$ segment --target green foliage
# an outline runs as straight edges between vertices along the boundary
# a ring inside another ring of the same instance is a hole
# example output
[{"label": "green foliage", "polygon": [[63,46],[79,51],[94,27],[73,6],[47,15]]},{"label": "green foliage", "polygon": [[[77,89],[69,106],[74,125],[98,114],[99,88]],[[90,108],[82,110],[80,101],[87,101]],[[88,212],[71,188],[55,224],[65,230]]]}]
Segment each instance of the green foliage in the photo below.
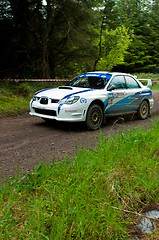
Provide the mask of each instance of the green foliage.
[{"label": "green foliage", "polygon": [[[35,0],[10,0],[4,1],[0,0],[0,28],[3,33],[0,39],[0,48],[1,52],[0,65],[0,78],[67,78],[80,73],[98,69],[103,70],[110,70],[113,66],[113,71],[134,72],[159,72],[159,35],[158,31],[159,21],[158,15],[159,1],[141,0],[119,0],[121,1],[109,0],[102,1],[100,0],[83,0],[79,1],[71,0],[66,1],[64,0],[46,0],[46,6],[43,1]],[[130,39],[133,33],[133,38],[130,44]]]},{"label": "green foliage", "polygon": [[142,34],[141,30],[145,25],[147,23],[149,10],[150,5],[150,1],[148,0],[119,0],[121,1],[116,1],[116,8],[118,9],[118,13],[120,17],[120,22],[125,25],[125,27],[132,29],[134,29],[135,32],[138,33]]},{"label": "green foliage", "polygon": [[[102,2],[93,0],[89,1],[59,0],[55,1],[47,0],[47,5],[43,6],[42,1],[37,0],[33,1],[22,0],[15,1],[11,0],[6,3],[3,11],[4,11],[3,17],[0,22],[0,25],[3,31],[3,42],[0,42],[3,47],[2,54],[3,61],[0,62],[1,70],[1,76],[7,77],[13,75],[22,78],[27,78],[31,76],[37,78],[41,77],[44,78],[53,78],[58,75],[58,77],[63,77],[61,69],[68,66],[66,65],[72,62],[80,64],[84,58],[91,58],[88,53],[91,53],[91,42],[88,41],[91,32],[88,33],[88,29],[92,22],[95,24],[96,20],[95,16],[94,16],[92,7],[98,6]],[[4,12],[11,8],[12,17]],[[9,27],[11,31],[7,31]]]},{"label": "green foliage", "polygon": [[115,66],[124,62],[124,57],[128,47],[131,41],[130,36],[131,33],[132,35],[132,32],[129,33],[129,30],[127,29],[123,26],[119,27],[118,27],[114,30],[105,30],[105,31],[102,37],[102,51],[100,60],[98,61],[97,68],[99,70],[105,70],[109,71]]},{"label": "green foliage", "polygon": [[[138,220],[136,213],[140,213],[151,203],[158,204],[159,165],[158,167],[159,151],[159,125],[157,122],[153,127],[146,131],[139,129],[118,134],[114,137],[109,139],[101,134],[100,137],[100,142],[95,149],[88,149],[78,150],[72,161],[67,157],[58,162],[52,161],[51,165],[44,164],[44,161],[35,169],[33,173],[24,175],[19,177],[12,178],[2,185],[0,189],[0,233],[2,239],[108,239],[130,239],[131,229],[134,228]],[[152,235],[157,237],[157,228]],[[127,210],[133,213],[126,213]]]},{"label": "green foliage", "polygon": [[151,56],[151,63],[152,61],[154,65],[152,69],[150,70],[153,72],[159,72],[159,37],[158,33],[159,27],[158,29],[159,19],[158,15],[159,7],[159,1],[157,0],[155,1],[153,1],[152,8],[151,10],[149,23],[150,25],[148,41],[149,41],[149,52]]}]

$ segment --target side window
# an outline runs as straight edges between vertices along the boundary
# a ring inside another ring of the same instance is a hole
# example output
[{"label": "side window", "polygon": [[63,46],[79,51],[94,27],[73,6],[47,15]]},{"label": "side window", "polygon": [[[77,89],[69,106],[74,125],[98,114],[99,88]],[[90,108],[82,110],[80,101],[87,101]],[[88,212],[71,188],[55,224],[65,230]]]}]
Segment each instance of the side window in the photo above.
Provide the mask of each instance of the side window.
[{"label": "side window", "polygon": [[137,83],[135,79],[129,76],[125,76],[127,87],[128,89],[133,88],[140,88],[139,84]]},{"label": "side window", "polygon": [[109,87],[114,86],[115,89],[125,89],[126,87],[126,85],[125,80],[123,76],[115,76],[112,80],[109,86]]}]

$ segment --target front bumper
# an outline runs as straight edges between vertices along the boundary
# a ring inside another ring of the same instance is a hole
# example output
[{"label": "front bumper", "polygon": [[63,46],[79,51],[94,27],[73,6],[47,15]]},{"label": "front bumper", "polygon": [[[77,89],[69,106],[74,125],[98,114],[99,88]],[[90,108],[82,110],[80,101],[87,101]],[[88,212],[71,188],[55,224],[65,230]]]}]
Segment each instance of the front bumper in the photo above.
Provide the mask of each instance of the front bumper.
[{"label": "front bumper", "polygon": [[65,104],[60,107],[59,104],[53,104],[45,106],[41,106],[41,104],[39,104],[33,101],[31,101],[30,104],[30,115],[36,116],[49,119],[54,119],[58,121],[77,122],[86,120],[86,109],[79,108],[78,104],[69,105]]},{"label": "front bumper", "polygon": [[154,105],[154,100],[153,99],[149,99],[150,109],[152,109]]}]

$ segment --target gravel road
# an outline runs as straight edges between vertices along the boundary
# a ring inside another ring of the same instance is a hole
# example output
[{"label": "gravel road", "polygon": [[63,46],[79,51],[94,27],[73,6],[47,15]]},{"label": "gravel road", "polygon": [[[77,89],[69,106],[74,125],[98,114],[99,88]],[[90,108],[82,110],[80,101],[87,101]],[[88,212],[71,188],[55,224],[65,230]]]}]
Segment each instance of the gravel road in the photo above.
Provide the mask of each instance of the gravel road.
[{"label": "gravel road", "polygon": [[[43,158],[46,162],[50,163],[53,158],[57,160],[66,155],[73,156],[76,150],[76,146],[81,147],[93,148],[95,145],[95,141],[98,141],[99,131],[86,131],[86,130],[83,124],[79,124],[61,123],[55,122],[51,124],[45,123],[41,118],[33,117],[27,113],[22,115],[13,117],[6,117],[0,118],[0,173],[1,177],[13,175],[18,165],[19,171],[30,172]],[[124,118],[113,118],[107,119],[107,123],[102,126],[102,131],[103,135],[107,135],[108,137],[120,131],[124,131],[126,129],[135,127],[139,125],[143,126],[144,128],[148,128],[153,121],[159,121],[159,116],[155,115],[159,112],[159,91],[153,91],[153,95],[155,103],[154,107],[151,112],[153,118],[144,120],[138,120],[135,116],[132,121],[132,116],[128,116]]]}]

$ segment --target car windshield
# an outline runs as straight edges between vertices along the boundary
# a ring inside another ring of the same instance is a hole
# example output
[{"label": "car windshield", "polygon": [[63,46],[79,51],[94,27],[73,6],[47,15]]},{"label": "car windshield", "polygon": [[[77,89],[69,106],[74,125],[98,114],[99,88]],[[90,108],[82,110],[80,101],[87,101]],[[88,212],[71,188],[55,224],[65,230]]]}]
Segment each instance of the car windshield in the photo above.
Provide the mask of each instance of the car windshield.
[{"label": "car windshield", "polygon": [[73,80],[66,84],[66,86],[78,87],[87,88],[97,89],[101,89],[105,88],[105,87],[109,80],[111,76],[111,75],[107,74],[109,75],[101,75],[103,76],[97,75],[98,76],[91,75],[93,76],[89,75],[85,74],[86,75],[81,75],[73,79]]}]

